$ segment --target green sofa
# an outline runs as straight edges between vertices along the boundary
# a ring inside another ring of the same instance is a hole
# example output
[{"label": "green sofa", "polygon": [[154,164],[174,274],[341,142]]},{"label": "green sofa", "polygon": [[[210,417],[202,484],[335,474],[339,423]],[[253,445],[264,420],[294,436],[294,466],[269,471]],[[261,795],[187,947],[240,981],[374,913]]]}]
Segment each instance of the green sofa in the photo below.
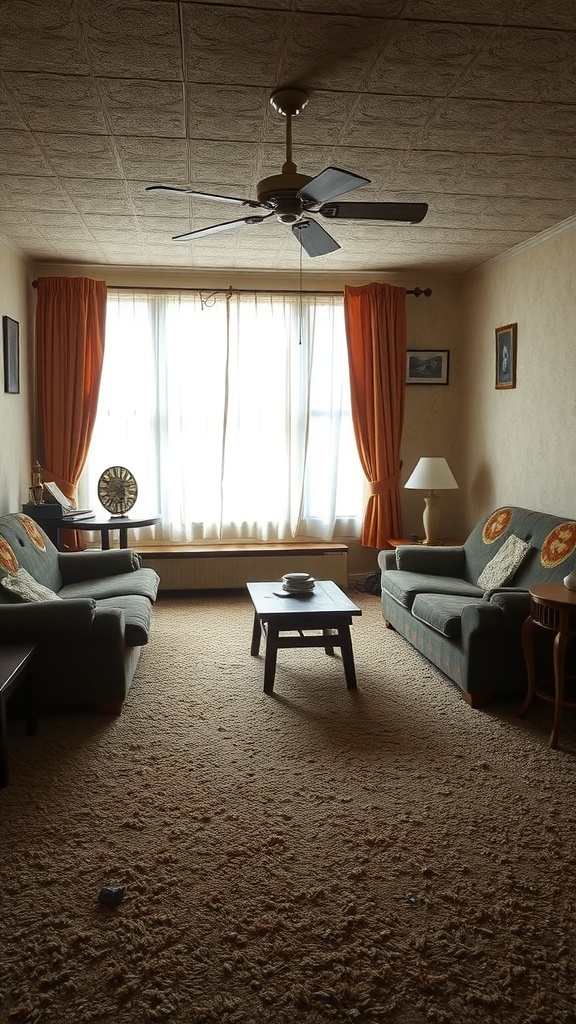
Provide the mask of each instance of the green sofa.
[{"label": "green sofa", "polygon": [[[474,707],[484,706],[500,695],[522,694],[526,687],[526,672],[521,643],[521,628],[530,610],[528,587],[539,583],[560,582],[576,568],[576,523],[556,516],[516,507],[502,507],[489,515],[476,526],[464,544],[458,547],[401,546],[394,551],[380,551],[378,558],[381,574],[381,598],[383,619],[460,687],[466,700]],[[537,666],[550,668],[552,655],[550,648],[552,634],[537,637],[536,652]],[[517,552],[517,568],[504,556],[512,550]],[[504,582],[498,579],[498,561],[503,562],[501,575],[512,572]]]},{"label": "green sofa", "polygon": [[38,524],[24,514],[14,513],[0,517],[0,644],[36,641],[37,648],[31,672],[36,706],[41,709],[90,705],[111,713],[118,713],[129,690],[142,648],[150,638],[153,605],[157,596],[159,576],[153,569],[141,567],[139,555],[130,549],[60,553]]}]

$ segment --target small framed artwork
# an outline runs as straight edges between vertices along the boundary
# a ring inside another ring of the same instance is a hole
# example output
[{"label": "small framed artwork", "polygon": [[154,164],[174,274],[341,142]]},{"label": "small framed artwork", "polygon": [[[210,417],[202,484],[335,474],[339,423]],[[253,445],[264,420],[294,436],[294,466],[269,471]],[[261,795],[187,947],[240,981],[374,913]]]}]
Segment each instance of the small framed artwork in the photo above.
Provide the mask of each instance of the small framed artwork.
[{"label": "small framed artwork", "polygon": [[449,372],[449,350],[407,350],[406,384],[439,384],[444,385],[448,384]]},{"label": "small framed artwork", "polygon": [[20,389],[19,372],[19,323],[7,316],[3,316],[3,343],[4,365],[4,392],[19,394]]},{"label": "small framed artwork", "polygon": [[517,324],[510,324],[496,329],[495,335],[496,339],[496,389],[512,389],[516,387],[517,328]]}]

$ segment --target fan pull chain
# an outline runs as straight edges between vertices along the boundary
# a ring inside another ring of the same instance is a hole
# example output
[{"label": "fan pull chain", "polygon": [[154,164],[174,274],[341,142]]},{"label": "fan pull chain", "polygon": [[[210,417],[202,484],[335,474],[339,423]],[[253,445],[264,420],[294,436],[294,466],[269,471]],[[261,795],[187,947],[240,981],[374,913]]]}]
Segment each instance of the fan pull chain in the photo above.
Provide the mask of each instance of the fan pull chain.
[{"label": "fan pull chain", "polygon": [[299,261],[299,345],[302,346],[302,325],[303,303],[303,287],[302,276],[303,270],[302,266],[303,258],[303,249],[301,244],[300,246]]}]

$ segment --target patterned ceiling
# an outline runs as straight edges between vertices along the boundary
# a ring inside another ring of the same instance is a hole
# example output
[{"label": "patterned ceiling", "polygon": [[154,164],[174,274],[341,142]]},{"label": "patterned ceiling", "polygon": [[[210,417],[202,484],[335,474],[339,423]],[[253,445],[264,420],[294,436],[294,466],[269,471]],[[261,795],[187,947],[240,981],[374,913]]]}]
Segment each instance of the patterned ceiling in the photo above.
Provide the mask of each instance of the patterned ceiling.
[{"label": "patterned ceiling", "polygon": [[293,83],[310,90],[310,103],[294,123],[294,158],[300,172],[313,175],[331,164],[369,177],[372,183],[346,199],[427,201],[430,211],[422,224],[408,227],[323,222],[342,247],[337,253],[313,259],[304,254],[304,269],[377,272],[417,268],[460,273],[576,214],[576,5],[573,0],[281,0],[215,0],[209,3],[166,0],[0,0],[0,234],[9,245],[38,261],[183,268],[298,269],[300,249],[288,226],[270,220],[186,243],[171,242],[172,235],[244,216],[242,208],[182,197],[145,194],[145,185],[161,183],[255,199],[257,180],[280,171],[284,158],[285,121],[268,103],[272,90]]}]

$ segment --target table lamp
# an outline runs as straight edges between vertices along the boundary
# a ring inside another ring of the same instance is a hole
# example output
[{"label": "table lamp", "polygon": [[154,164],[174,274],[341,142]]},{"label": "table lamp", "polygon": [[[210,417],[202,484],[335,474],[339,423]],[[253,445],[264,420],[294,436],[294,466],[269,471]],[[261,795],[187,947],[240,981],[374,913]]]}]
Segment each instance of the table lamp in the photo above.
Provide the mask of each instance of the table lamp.
[{"label": "table lamp", "polygon": [[457,489],[458,485],[445,459],[441,457],[422,457],[404,486],[408,489],[419,489],[428,491],[425,500],[425,507],[423,515],[423,521],[425,537],[423,544],[428,545],[434,545],[438,543],[440,522],[439,497],[436,491],[446,489]]}]

